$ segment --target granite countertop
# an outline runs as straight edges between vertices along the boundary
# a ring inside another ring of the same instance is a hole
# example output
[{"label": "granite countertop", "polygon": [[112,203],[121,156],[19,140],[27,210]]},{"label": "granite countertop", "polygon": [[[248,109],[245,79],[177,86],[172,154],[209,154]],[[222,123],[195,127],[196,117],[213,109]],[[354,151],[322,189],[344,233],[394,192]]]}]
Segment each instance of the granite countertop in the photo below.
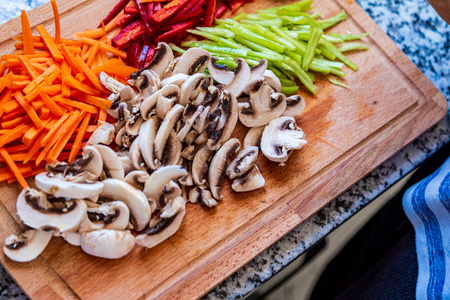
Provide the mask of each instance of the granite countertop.
[{"label": "granite countertop", "polygon": [[[406,174],[421,164],[424,160],[450,141],[450,113],[447,117],[372,172],[312,217],[304,222],[291,232],[219,285],[204,297],[209,299],[222,298],[234,299],[241,298],[269,279],[298,257],[306,250],[361,209]],[[450,26],[445,23],[425,0],[356,0],[363,8],[403,51],[442,92],[450,105]],[[0,5],[0,24],[19,15],[21,9],[29,10],[49,1],[47,0],[1,0]],[[2,267],[0,273],[0,298],[17,299],[27,298]]]}]

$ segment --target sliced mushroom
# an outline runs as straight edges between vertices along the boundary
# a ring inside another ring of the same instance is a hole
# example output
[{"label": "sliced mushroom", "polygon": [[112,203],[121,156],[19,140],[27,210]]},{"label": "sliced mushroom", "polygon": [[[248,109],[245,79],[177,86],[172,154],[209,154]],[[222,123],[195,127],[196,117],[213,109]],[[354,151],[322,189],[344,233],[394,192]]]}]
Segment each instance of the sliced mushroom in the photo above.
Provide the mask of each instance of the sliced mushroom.
[{"label": "sliced mushroom", "polygon": [[237,63],[237,66],[234,72],[234,76],[231,82],[230,82],[225,86],[225,90],[227,90],[236,98],[238,98],[242,93],[244,88],[249,81],[251,77],[251,72],[250,68],[246,62],[241,58],[237,58],[239,59],[236,59]]},{"label": "sliced mushroom", "polygon": [[264,77],[266,82],[275,92],[280,93],[281,91],[282,86],[280,81],[278,77],[270,70],[266,70],[263,74]]},{"label": "sliced mushroom", "polygon": [[197,152],[194,157],[192,164],[192,178],[194,182],[197,186],[206,186],[207,184],[205,177],[205,176],[208,172],[208,162],[211,158],[213,156],[214,152],[213,150],[209,150],[206,146],[202,146]]},{"label": "sliced mushroom", "polygon": [[241,176],[236,178],[233,182],[232,185],[232,189],[237,192],[247,192],[255,190],[260,188],[264,186],[265,184],[265,180],[261,174],[258,166],[254,165],[251,169]]},{"label": "sliced mushroom", "polygon": [[179,87],[180,87],[189,76],[190,75],[179,73],[166,78],[163,81],[162,79],[161,86],[163,87],[167,85],[175,85]]},{"label": "sliced mushroom", "polygon": [[124,202],[128,207],[130,211],[131,217],[131,222],[133,227],[136,231],[140,231],[144,229],[147,225],[150,219],[152,211],[149,203],[147,199],[145,194],[141,191],[135,188],[129,184],[123,181],[115,179],[107,179],[103,181],[104,187],[101,196]]},{"label": "sliced mushroom", "polygon": [[164,188],[169,182],[173,180],[177,180],[189,174],[187,171],[179,166],[164,166],[155,171],[151,175],[147,180],[145,184],[144,192],[146,196],[150,199],[154,200],[157,204],[157,208],[160,209],[164,206]]},{"label": "sliced mushroom", "polygon": [[120,91],[120,95],[119,93],[121,103],[127,104],[126,105],[127,109],[131,109],[137,100],[136,94],[134,90],[130,86],[126,86]]},{"label": "sliced mushroom", "polygon": [[167,140],[166,144],[161,161],[161,165],[163,166],[172,165],[178,165],[179,160],[180,160],[182,149],[182,143],[177,137],[175,130],[172,130]]},{"label": "sliced mushroom", "polygon": [[125,230],[128,225],[130,216],[130,212],[126,204],[120,201],[113,201],[111,202],[106,202],[99,205],[87,208],[87,213],[81,223],[77,231],[80,233],[104,229]]},{"label": "sliced mushroom", "polygon": [[194,157],[197,152],[200,148],[199,146],[195,145],[189,145],[182,150],[181,155],[184,158],[190,161],[191,159],[192,161]]},{"label": "sliced mushroom", "polygon": [[197,48],[190,48],[183,54],[173,70],[173,74],[177,74],[180,73],[190,75],[197,73],[201,73],[205,69],[206,65],[210,58],[209,52],[203,49]]},{"label": "sliced mushroom", "polygon": [[140,246],[148,248],[151,248],[159,244],[174,234],[179,228],[184,218],[186,212],[187,211],[183,210],[171,218],[162,218],[155,225],[136,237],[136,243]]},{"label": "sliced mushroom", "polygon": [[145,166],[144,165],[144,160],[141,153],[141,150],[138,137],[133,142],[130,148],[129,153],[129,157],[132,165],[135,170],[138,170]]},{"label": "sliced mushroom", "polygon": [[[244,88],[243,92],[248,95],[250,95],[250,92],[256,90],[258,90],[265,81],[264,77],[260,76],[251,79]],[[250,98],[247,98],[241,97],[238,102],[241,103],[245,103],[250,101]]]},{"label": "sliced mushroom", "polygon": [[259,147],[262,135],[265,128],[265,126],[262,126],[258,127],[252,127],[247,133],[244,139],[244,148],[246,148],[250,146],[255,146]]},{"label": "sliced mushroom", "polygon": [[305,107],[305,101],[303,97],[299,95],[292,95],[294,96],[287,97],[286,100],[286,108],[283,114],[281,115],[285,116],[296,117],[302,113]]},{"label": "sliced mushroom", "polygon": [[144,189],[145,183],[146,181],[150,176],[147,172],[138,170],[136,170],[127,174],[125,178],[125,182],[137,189],[142,190]]},{"label": "sliced mushroom", "polygon": [[272,93],[272,87],[264,83],[259,86],[257,85],[250,92],[250,104],[246,103],[239,103],[239,121],[247,127],[252,127],[261,126],[267,124],[272,120],[278,118],[286,110],[286,97],[280,93]]},{"label": "sliced mushroom", "polygon": [[186,136],[189,132],[193,126],[196,120],[200,115],[203,111],[204,107],[200,105],[200,106],[197,107],[193,105],[189,104],[185,107],[185,108],[182,115],[182,119],[184,123],[184,125],[180,130],[177,135],[178,139],[183,142]]},{"label": "sliced mushroom", "polygon": [[81,234],[77,232],[66,232],[64,233],[59,233],[57,234],[53,233],[53,236],[59,236],[63,237],[65,241],[74,246],[80,246],[81,244]]},{"label": "sliced mushroom", "polygon": [[223,65],[218,65],[217,62],[218,58],[216,57],[211,57],[208,63],[208,70],[214,80],[220,84],[226,85],[230,83],[233,79],[235,75],[234,72],[230,70],[227,66]]},{"label": "sliced mushroom", "polygon": [[293,117],[281,117],[270,122],[266,127],[263,133],[261,141],[261,149],[265,157],[272,161],[283,163],[287,161],[289,156],[294,149],[300,149],[307,143],[304,132],[299,128],[297,126]]},{"label": "sliced mushroom", "polygon": [[32,260],[39,256],[45,249],[49,242],[52,236],[52,233],[43,231],[35,230],[27,230],[19,236],[19,237],[13,234],[6,238],[3,250],[7,257],[14,261],[21,262],[27,262]]},{"label": "sliced mushroom", "polygon": [[[149,65],[145,69],[153,71],[162,79],[166,71],[170,66],[173,60],[173,53],[168,44],[163,42],[159,42],[156,48],[154,56],[152,60]],[[135,77],[137,78],[140,74],[132,73],[129,78]]]},{"label": "sliced mushroom", "polygon": [[178,101],[178,103],[184,106],[185,106],[192,100],[196,99],[203,87],[202,86],[206,80],[206,76],[202,73],[198,73],[200,74],[195,74],[186,79],[180,88],[180,97]]},{"label": "sliced mushroom", "polygon": [[184,140],[184,141],[187,145],[191,145],[197,137],[198,133],[196,130],[192,129],[186,136]]},{"label": "sliced mushroom", "polygon": [[132,112],[129,118],[127,119],[125,127],[126,129],[126,133],[131,136],[136,136],[138,133],[143,120],[142,116],[140,114],[139,108],[139,104],[136,104],[133,108]]},{"label": "sliced mushroom", "polygon": [[[144,120],[148,120],[151,116],[153,111],[155,108],[158,110],[157,106],[160,98],[164,98],[170,102],[176,101],[180,95],[180,88],[175,85],[167,85],[157,91],[149,97],[144,100],[141,105],[140,110],[141,115]],[[161,103],[159,111],[161,115],[166,107]]]},{"label": "sliced mushroom", "polygon": [[48,201],[47,196],[42,192],[29,188],[22,190],[18,198],[16,205],[17,213],[20,218],[26,225],[39,230],[59,232],[64,232],[76,229],[84,217],[87,209],[85,202],[82,200],[72,200],[68,201],[64,198],[59,198],[53,199],[53,202]]},{"label": "sliced mushroom", "polygon": [[194,187],[196,188],[191,189],[189,193],[189,201],[192,203],[200,203],[202,206],[213,207],[217,206],[217,202],[212,196],[210,191],[206,189],[203,189],[199,187]]},{"label": "sliced mushroom", "polygon": [[205,128],[206,128],[208,117],[210,111],[210,107],[208,106],[206,107],[204,107],[200,115],[196,118],[194,123],[192,127],[195,130],[199,133],[202,133]]},{"label": "sliced mushroom", "polygon": [[168,138],[175,125],[182,113],[184,109],[183,105],[176,104],[167,114],[159,129],[157,133],[154,141],[154,145],[155,149],[154,148],[156,158],[161,161],[166,144]]},{"label": "sliced mushroom", "polygon": [[114,125],[113,125],[109,123],[104,123],[101,125],[93,132],[86,145],[91,146],[99,144],[109,145],[112,141],[114,136],[115,129]]},{"label": "sliced mushroom", "polygon": [[84,252],[93,256],[104,258],[113,259],[117,259],[122,257],[128,254],[134,248],[135,244],[135,239],[130,231],[120,231],[109,229],[102,229],[104,230],[99,230],[85,233],[81,234],[81,247]]},{"label": "sliced mushroom", "polygon": [[181,212],[185,210],[185,201],[183,197],[179,196],[177,197],[168,201],[168,202],[161,211],[160,217],[163,218],[170,218]]},{"label": "sliced mushroom", "polygon": [[138,88],[140,94],[134,99],[138,100],[141,99],[145,99],[150,96],[157,91],[160,87],[161,83],[159,75],[153,71],[149,70],[145,70],[140,73],[140,75],[135,79],[130,76],[128,83]]},{"label": "sliced mushroom", "polygon": [[188,171],[188,175],[179,179],[180,184],[181,184],[184,186],[190,186],[194,185],[192,175],[192,163],[189,161],[185,159],[183,159],[182,164],[181,164],[184,169]]},{"label": "sliced mushroom", "polygon": [[157,132],[158,124],[159,126],[159,121],[157,117],[153,116],[148,120],[144,122],[141,126],[139,135],[137,139],[138,139],[141,150],[142,156],[148,168],[152,170],[157,169],[160,165],[159,161],[155,158],[154,153],[154,143]]},{"label": "sliced mushroom", "polygon": [[248,171],[256,164],[258,152],[258,147],[253,146],[249,146],[240,151],[236,157],[229,165],[226,172],[227,176],[231,179],[242,175]]},{"label": "sliced mushroom", "polygon": [[91,182],[87,183],[75,182],[66,181],[58,177],[51,173],[45,172],[39,174],[35,176],[35,182],[37,187],[46,193],[53,195],[56,197],[62,197],[74,199],[87,199],[96,202],[100,193],[103,188],[103,184],[100,182]]},{"label": "sliced mushroom", "polygon": [[235,138],[232,138],[223,145],[217,152],[212,159],[209,169],[208,176],[208,181],[211,191],[212,195],[215,199],[219,200],[223,197],[220,195],[221,187],[220,187],[224,177],[228,164],[228,158],[238,150],[240,146],[239,140]]},{"label": "sliced mushroom", "polygon": [[120,93],[121,90],[126,87],[125,85],[118,81],[110,77],[104,72],[102,71],[99,75],[99,79],[103,86],[113,93]]},{"label": "sliced mushroom", "polygon": [[118,121],[116,125],[115,132],[117,132],[125,126],[127,121],[131,114],[127,106],[128,105],[124,103],[120,103],[117,108],[117,115]]},{"label": "sliced mushroom", "polygon": [[235,97],[227,91],[223,91],[218,108],[214,111],[212,113],[210,117],[214,118],[208,126],[207,128],[208,136],[207,147],[211,150],[216,150],[220,148],[231,136],[234,129],[236,125],[238,117],[238,104]]},{"label": "sliced mushroom", "polygon": [[[178,99],[180,94],[180,91],[178,87],[174,85],[168,85],[166,86],[171,88],[165,88],[165,92],[159,95],[156,106],[156,114],[160,119],[164,119],[167,114],[173,106]],[[171,92],[173,93],[168,93]]]},{"label": "sliced mushroom", "polygon": [[251,68],[251,80],[252,80],[257,77],[263,76],[263,75],[267,69],[268,65],[268,61],[266,59],[262,59],[259,64],[252,67]]},{"label": "sliced mushroom", "polygon": [[95,147],[101,155],[103,163],[103,169],[105,173],[107,178],[115,178],[123,181],[125,176],[123,167],[117,155],[112,149],[107,146],[100,145],[96,145]]}]

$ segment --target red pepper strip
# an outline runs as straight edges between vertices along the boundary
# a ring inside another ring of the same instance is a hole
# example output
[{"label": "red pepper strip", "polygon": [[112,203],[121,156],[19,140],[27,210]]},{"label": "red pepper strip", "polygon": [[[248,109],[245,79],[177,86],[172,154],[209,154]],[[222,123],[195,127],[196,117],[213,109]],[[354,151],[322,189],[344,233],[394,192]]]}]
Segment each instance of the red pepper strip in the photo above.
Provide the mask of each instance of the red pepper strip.
[{"label": "red pepper strip", "polygon": [[144,66],[146,67],[153,59],[157,45],[155,44],[151,44],[148,50],[145,60]]},{"label": "red pepper strip", "polygon": [[189,0],[172,0],[172,1],[165,5],[162,9],[155,13],[151,16],[151,19],[154,23],[159,24],[165,20],[169,18],[178,12]]},{"label": "red pepper strip", "polygon": [[120,26],[122,28],[126,26],[139,19],[139,14],[125,14],[124,16],[117,20],[116,19],[116,24]]},{"label": "red pepper strip", "polygon": [[127,56],[126,63],[128,66],[133,66],[134,68],[137,64],[139,56],[140,50],[140,46],[138,42],[133,41],[130,46],[127,52]]},{"label": "red pepper strip", "polygon": [[207,2],[207,6],[204,20],[202,26],[204,26],[209,27],[213,25],[214,20],[214,16],[216,9],[216,0],[208,0]]},{"label": "red pepper strip", "polygon": [[226,11],[228,9],[226,5],[223,5],[219,7],[216,11],[214,17],[214,19],[217,19],[221,17]]},{"label": "red pepper strip", "polygon": [[154,7],[154,3],[152,2],[150,3],[148,3],[147,8],[147,14],[149,22],[150,20],[151,15],[153,15],[154,11],[153,13]]},{"label": "red pepper strip", "polygon": [[119,2],[117,4],[111,11],[103,21],[99,24],[98,28],[102,27],[104,25],[102,24],[107,24],[115,18],[125,7],[129,2],[131,0],[119,0]]},{"label": "red pepper strip", "polygon": [[159,12],[157,11],[161,10],[162,6],[160,2],[156,2],[158,3],[155,3],[153,11],[153,13]]},{"label": "red pepper strip", "polygon": [[172,26],[175,28],[174,29],[170,31],[165,33],[157,38],[156,41],[157,43],[162,42],[169,42],[185,34],[187,29],[190,29],[194,27],[194,20],[191,20],[191,21],[179,24]]},{"label": "red pepper strip", "polygon": [[206,0],[195,0],[188,3],[180,10],[175,14],[171,17],[173,18],[181,16],[185,14],[190,11],[193,7],[197,6],[198,3]]},{"label": "red pepper strip", "polygon": [[149,39],[146,39],[144,43],[140,54],[138,60],[136,68],[141,69],[145,67],[145,63],[148,51],[149,51],[150,47],[150,43],[151,43]]},{"label": "red pepper strip", "polygon": [[[171,24],[177,24],[183,22],[183,21],[195,18],[203,14],[203,9],[200,7],[196,7],[195,9],[181,16],[172,18],[164,22],[164,24],[170,25]],[[203,3],[205,3],[204,0]]]},{"label": "red pepper strip", "polygon": [[139,14],[139,11],[137,7],[135,6],[128,6],[124,8],[124,14]]},{"label": "red pepper strip", "polygon": [[147,14],[147,7],[140,3],[139,0],[135,2],[137,3],[136,4],[139,12],[139,14],[141,17],[141,19],[145,26],[145,29],[150,36],[152,36],[154,32],[154,29],[151,27],[150,26]]},{"label": "red pepper strip", "polygon": [[118,47],[124,46],[127,43],[134,38],[145,33],[145,27],[142,21],[138,20],[134,22],[123,28],[116,37],[112,40],[115,46]]}]

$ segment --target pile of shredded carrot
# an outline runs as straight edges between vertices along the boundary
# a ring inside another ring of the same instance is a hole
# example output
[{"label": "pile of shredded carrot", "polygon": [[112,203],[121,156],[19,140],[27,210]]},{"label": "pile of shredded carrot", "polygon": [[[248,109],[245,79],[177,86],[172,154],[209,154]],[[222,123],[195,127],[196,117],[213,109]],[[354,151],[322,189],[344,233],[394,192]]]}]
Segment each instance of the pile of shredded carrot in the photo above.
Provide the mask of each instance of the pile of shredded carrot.
[{"label": "pile of shredded carrot", "polygon": [[23,188],[29,187],[25,178],[32,177],[44,170],[45,163],[67,160],[71,162],[75,159],[94,130],[109,118],[106,111],[112,104],[107,98],[110,93],[101,84],[98,76],[102,71],[124,83],[135,69],[124,65],[121,59],[126,57],[126,53],[111,46],[107,37],[108,30],[107,26],[96,30],[94,36],[91,29],[77,35],[81,40],[64,39],[60,37],[60,21],[56,3],[51,0],[55,19],[55,35],[53,39],[42,25],[36,27],[39,36],[33,36],[27,15],[22,10],[21,21],[23,34],[15,37],[16,41],[14,54],[1,56],[0,73],[0,182],[6,181],[10,183],[17,180]]}]

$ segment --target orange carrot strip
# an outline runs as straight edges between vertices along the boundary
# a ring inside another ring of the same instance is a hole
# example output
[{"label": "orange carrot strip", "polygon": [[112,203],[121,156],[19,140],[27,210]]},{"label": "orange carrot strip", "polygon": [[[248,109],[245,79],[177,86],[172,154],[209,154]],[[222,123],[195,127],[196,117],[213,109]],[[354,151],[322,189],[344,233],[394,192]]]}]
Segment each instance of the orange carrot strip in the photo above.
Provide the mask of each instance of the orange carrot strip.
[{"label": "orange carrot strip", "polygon": [[84,57],[85,53],[88,51],[89,47],[87,44],[83,44],[81,54],[82,57]]},{"label": "orange carrot strip", "polygon": [[92,47],[88,49],[82,56],[83,61],[87,61],[92,52],[94,48],[95,47]]},{"label": "orange carrot strip", "polygon": [[78,56],[76,58],[77,63],[84,73],[89,80],[97,90],[102,91],[105,93],[108,93],[108,91],[104,88],[99,79],[92,71],[88,66],[81,58],[82,57]]},{"label": "orange carrot strip", "polygon": [[29,94],[30,92],[34,90],[35,86],[41,83],[52,73],[56,70],[59,69],[57,64],[53,64],[53,65],[49,67],[40,75],[34,79],[32,83],[31,83],[26,87],[25,87],[23,91],[25,94]]},{"label": "orange carrot strip", "polygon": [[30,63],[37,71],[42,73],[43,71],[44,73],[47,68],[48,67],[40,63],[34,62],[36,61],[30,61]]},{"label": "orange carrot strip", "polygon": [[55,43],[59,44],[60,43],[61,35],[60,18],[58,9],[55,0],[51,0],[51,3],[53,11],[55,23]]},{"label": "orange carrot strip", "polygon": [[68,85],[73,88],[81,91],[87,94],[94,95],[98,95],[102,94],[98,91],[80,82],[70,75],[66,77],[63,77],[63,82],[64,82]]},{"label": "orange carrot strip", "polygon": [[126,52],[123,51],[119,49],[117,49],[109,45],[104,43],[100,43],[97,41],[86,37],[82,37],[81,40],[84,43],[89,44],[93,46],[98,43],[100,44],[100,48],[101,48],[106,51],[117,56],[125,59],[126,57]]},{"label": "orange carrot strip", "polygon": [[33,108],[33,109],[37,111],[38,110],[44,107],[45,105],[45,103],[43,101],[39,100],[37,101],[33,101],[31,104],[31,105]]},{"label": "orange carrot strip", "polygon": [[44,148],[53,137],[65,121],[69,118],[69,114],[66,114],[60,118],[54,125],[41,141],[40,146]]},{"label": "orange carrot strip", "polygon": [[81,95],[80,100],[82,100],[82,101],[92,105],[103,109],[109,109],[113,103],[109,100],[98,97],[93,96],[84,94],[86,95]]},{"label": "orange carrot strip", "polygon": [[38,128],[34,127],[31,128],[26,132],[22,138],[22,142],[25,146],[30,147],[35,139],[43,132],[45,128],[44,126],[46,125],[50,122],[50,119],[49,119],[44,122],[44,125],[42,128]]},{"label": "orange carrot strip", "polygon": [[61,47],[63,55],[65,58],[70,67],[74,70],[75,73],[82,73],[82,70],[78,64],[78,63],[75,57],[69,50],[65,44],[62,44]]},{"label": "orange carrot strip", "polygon": [[23,56],[18,56],[18,59],[19,61],[27,72],[33,79],[39,76],[39,74],[31,64],[28,58]]},{"label": "orange carrot strip", "polygon": [[17,91],[13,94],[15,98],[19,103],[25,110],[34,124],[37,128],[41,128],[43,125],[42,121],[39,118],[36,112],[31,105],[29,105],[20,91]]},{"label": "orange carrot strip", "polygon": [[91,67],[94,60],[96,56],[99,51],[100,47],[100,43],[96,43],[93,48],[89,55],[88,60],[87,58],[86,64],[90,67]]},{"label": "orange carrot strip", "polygon": [[46,107],[42,107],[40,110],[39,117],[42,119],[48,119],[50,115],[50,110]]},{"label": "orange carrot strip", "polygon": [[4,115],[3,114],[2,121],[10,121],[26,114],[25,110],[23,108],[19,108],[11,112]]},{"label": "orange carrot strip", "polygon": [[[40,173],[45,172],[45,167],[41,167],[41,168],[34,169],[30,172],[25,173],[22,175],[26,178],[34,177],[36,175]],[[9,184],[18,181],[14,178],[7,180],[8,185]]]},{"label": "orange carrot strip", "polygon": [[46,30],[43,25],[37,25],[36,29],[42,38],[45,44],[54,58],[55,60],[60,61],[64,60],[64,58],[58,49],[55,43]]},{"label": "orange carrot strip", "polygon": [[22,135],[28,131],[31,126],[27,124],[24,124],[20,126],[13,129],[12,129],[10,133],[4,136],[0,137],[0,147],[2,147],[7,144],[18,139],[22,137]]},{"label": "orange carrot strip", "polygon": [[24,189],[29,187],[22,174],[15,163],[14,162],[9,154],[5,149],[6,148],[1,147],[0,150],[0,154],[3,158],[10,169],[14,174],[14,175],[21,186]]},{"label": "orange carrot strip", "polygon": [[95,107],[85,103],[71,100],[60,96],[58,96],[51,98],[56,102],[63,103],[63,104],[71,106],[94,114],[98,113],[98,109]]},{"label": "orange carrot strip", "polygon": [[22,89],[27,86],[27,85],[31,83],[31,81],[29,80],[25,80],[23,81],[12,81],[12,89]]},{"label": "orange carrot strip", "polygon": [[56,79],[61,78],[61,70],[59,69],[57,69],[54,71],[44,80],[47,85],[51,86]]},{"label": "orange carrot strip", "polygon": [[20,105],[17,101],[13,100],[4,104],[3,109],[5,113],[8,113],[20,107]]},{"label": "orange carrot strip", "polygon": [[28,163],[41,148],[41,144],[40,146],[42,140],[45,136],[45,134],[43,132],[32,144],[26,155],[25,159],[23,161],[24,164]]},{"label": "orange carrot strip", "polygon": [[[1,182],[15,178],[14,173],[8,168],[10,167],[5,167],[0,169],[0,182]],[[32,167],[30,166],[22,166],[18,168],[21,174],[31,173],[32,171]]]},{"label": "orange carrot strip", "polygon": [[27,115],[23,115],[25,116],[20,117],[7,121],[1,123],[1,125],[3,129],[10,129],[14,128],[19,125],[23,123],[24,123],[29,120],[29,117]]},{"label": "orange carrot strip", "polygon": [[33,45],[33,42],[31,29],[28,18],[26,13],[23,9],[21,12],[21,21],[23,36],[25,54],[33,54],[35,53]]},{"label": "orange carrot strip", "polygon": [[127,78],[134,72],[138,70],[138,69],[133,67],[116,64],[110,64],[111,60],[107,62],[107,63],[100,66],[92,69],[93,73],[98,76],[102,71],[106,73],[111,76],[112,75],[116,75],[122,77]]},{"label": "orange carrot strip", "polygon": [[67,77],[71,77],[71,70],[67,62],[64,60],[61,65],[61,76],[63,80],[62,83],[62,95],[67,97],[70,96],[70,89],[67,84],[65,80]]},{"label": "orange carrot strip", "polygon": [[49,162],[54,162],[58,157],[63,150],[64,147],[67,143],[69,139],[74,132],[77,126],[82,120],[83,118],[86,114],[86,112],[83,112],[80,114],[75,118],[74,119],[72,124],[68,122],[66,130],[62,136],[61,136],[56,144],[49,153],[46,159],[48,163]]},{"label": "orange carrot strip", "polygon": [[86,132],[91,132],[91,133],[95,131],[98,127],[98,125],[89,125],[87,128]]},{"label": "orange carrot strip", "polygon": [[48,95],[43,89],[42,87],[38,86],[37,89],[38,92],[42,99],[42,100],[47,108],[55,115],[61,117],[65,114],[64,110],[55,103]]},{"label": "orange carrot strip", "polygon": [[3,64],[0,64],[0,76],[3,76],[5,72],[8,67],[5,63],[1,63]]},{"label": "orange carrot strip", "polygon": [[18,75],[12,74],[10,78],[12,79],[10,80],[17,81],[30,80],[30,77],[27,75]]},{"label": "orange carrot strip", "polygon": [[82,32],[78,32],[73,34],[73,36],[77,39],[81,39],[81,37],[86,37],[94,39],[98,39],[106,35],[106,32],[104,28],[101,27],[99,28],[88,30],[86,30]]},{"label": "orange carrot strip", "polygon": [[81,148],[82,146],[82,141],[88,127],[90,119],[91,119],[91,114],[87,113],[84,118],[79,128],[69,156],[69,162],[73,162],[77,154]]},{"label": "orange carrot strip", "polygon": [[98,123],[96,124],[100,125],[104,123],[105,121],[106,123],[107,114],[105,109],[101,109],[99,113],[98,119]]},{"label": "orange carrot strip", "polygon": [[8,153],[15,153],[23,151],[26,151],[30,148],[26,145],[17,145],[15,146],[11,146],[13,147],[4,148],[6,149]]}]

